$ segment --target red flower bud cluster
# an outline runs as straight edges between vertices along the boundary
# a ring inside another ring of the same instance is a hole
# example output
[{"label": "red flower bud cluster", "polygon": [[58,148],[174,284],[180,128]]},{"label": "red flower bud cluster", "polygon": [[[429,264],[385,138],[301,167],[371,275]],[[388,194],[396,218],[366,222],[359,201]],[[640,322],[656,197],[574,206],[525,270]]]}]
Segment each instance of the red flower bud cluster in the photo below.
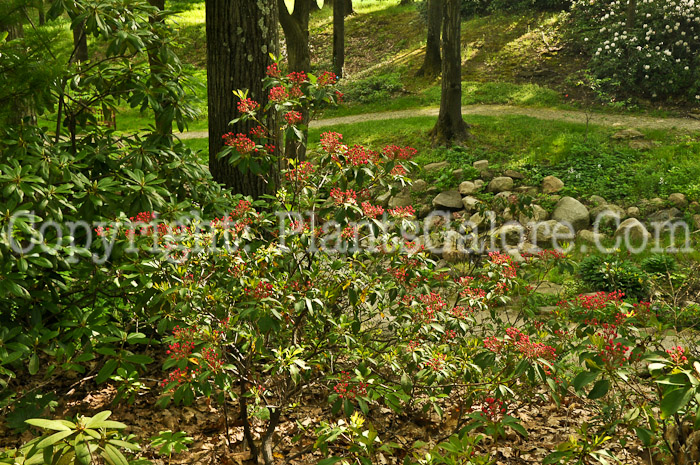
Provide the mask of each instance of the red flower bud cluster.
[{"label": "red flower bud cluster", "polygon": [[240,113],[250,113],[255,111],[260,108],[260,104],[249,98],[238,101],[237,108]]},{"label": "red flower bud cluster", "polygon": [[297,165],[297,167],[289,170],[285,175],[286,179],[289,181],[293,181],[306,182],[315,171],[315,168],[313,164],[309,162],[302,162]]},{"label": "red flower bud cluster", "polygon": [[228,133],[223,136],[225,145],[234,147],[240,154],[245,154],[257,151],[255,142],[248,137],[244,134],[240,133],[235,135],[232,133]]},{"label": "red flower bud cluster", "polygon": [[363,382],[355,383],[352,382],[352,375],[349,373],[344,371],[339,375],[339,380],[334,389],[340,398],[345,399],[353,399],[357,397],[366,395],[367,391],[367,384]]},{"label": "red flower bud cluster", "polygon": [[388,159],[393,160],[411,160],[417,154],[417,150],[413,148],[408,146],[404,147],[400,147],[396,145],[388,145],[383,149],[383,153]]},{"label": "red flower bud cluster", "polygon": [[382,206],[374,206],[369,202],[363,202],[361,206],[364,214],[366,216],[369,218],[374,219],[383,215],[385,211]]},{"label": "red flower bud cluster", "polygon": [[281,77],[281,71],[280,71],[277,63],[270,64],[267,68],[266,74],[271,77],[275,77],[277,78]]},{"label": "red flower bud cluster", "polygon": [[497,422],[501,420],[507,411],[506,405],[502,400],[491,397],[486,397],[479,407],[480,412],[482,417],[489,420],[493,422]]},{"label": "red flower bud cluster", "polygon": [[345,149],[345,147],[342,143],[343,136],[338,133],[329,131],[321,134],[320,140],[323,150],[330,154],[339,152]]},{"label": "red flower bud cluster", "polygon": [[345,204],[349,204],[353,205],[357,204],[357,192],[351,189],[344,191],[337,188],[333,188],[330,193],[331,198],[332,198],[337,206]]},{"label": "red flower bud cluster", "polygon": [[194,351],[195,345],[193,342],[176,342],[168,346],[169,348],[166,352],[171,358],[179,360],[186,358]]},{"label": "red flower bud cluster", "polygon": [[407,206],[405,207],[397,207],[388,211],[390,215],[395,218],[409,218],[415,215],[415,210],[413,206]]},{"label": "red flower bud cluster", "polygon": [[337,76],[333,73],[328,71],[324,71],[318,78],[317,82],[319,86],[328,86],[333,85],[337,83]]},{"label": "red flower bud cluster", "polygon": [[274,103],[282,103],[289,99],[289,94],[285,86],[275,86],[270,90],[269,95],[269,100]]},{"label": "red flower bud cluster", "polygon": [[685,355],[685,349],[681,346],[677,346],[670,349],[665,350],[675,365],[682,365],[686,363],[688,359]]},{"label": "red flower bud cluster", "polygon": [[303,116],[301,112],[295,111],[288,111],[284,116],[284,118],[288,125],[291,126],[295,125],[302,121]]}]

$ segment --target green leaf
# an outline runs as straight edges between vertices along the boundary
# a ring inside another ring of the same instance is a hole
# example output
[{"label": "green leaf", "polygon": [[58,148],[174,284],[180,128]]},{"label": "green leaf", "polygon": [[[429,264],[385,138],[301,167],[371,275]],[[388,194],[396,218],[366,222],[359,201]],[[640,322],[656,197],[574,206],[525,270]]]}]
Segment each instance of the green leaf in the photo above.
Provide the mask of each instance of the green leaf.
[{"label": "green leaf", "polygon": [[582,372],[577,375],[573,381],[573,386],[576,391],[580,391],[584,387],[594,381],[598,376],[600,372],[594,371],[585,371],[587,372]]},{"label": "green leaf", "polygon": [[100,412],[95,415],[85,424],[85,428],[95,428],[95,426],[94,425],[105,420],[111,416],[112,411],[106,410],[101,412]]},{"label": "green leaf", "polygon": [[645,447],[650,447],[652,443],[654,435],[652,431],[648,429],[644,428],[634,428],[635,432],[637,436]]},{"label": "green leaf", "polygon": [[116,448],[110,444],[106,444],[102,455],[108,463],[110,465],[128,465],[128,461],[120,451]]},{"label": "green leaf", "polygon": [[96,383],[100,384],[106,381],[113,374],[116,369],[118,365],[118,361],[115,359],[109,359],[105,364],[100,370],[96,378]]},{"label": "green leaf", "polygon": [[40,441],[36,446],[38,449],[42,449],[51,446],[75,433],[73,430],[67,430],[65,431],[60,431]]},{"label": "green leaf", "polygon": [[317,465],[332,465],[341,461],[343,459],[340,457],[330,457],[319,461]]},{"label": "green leaf", "polygon": [[30,358],[28,366],[28,370],[30,375],[35,375],[38,373],[39,369],[39,359],[36,353],[32,353],[31,357]]},{"label": "green leaf", "polygon": [[676,413],[688,403],[692,396],[693,391],[689,386],[684,388],[676,389],[664,394],[660,404],[661,414],[661,419],[667,419]]},{"label": "green leaf", "polygon": [[79,435],[76,439],[74,448],[75,452],[75,463],[82,465],[90,465],[91,458],[90,455],[89,448],[82,435]]},{"label": "green leaf", "polygon": [[72,429],[62,422],[55,420],[50,420],[38,418],[36,419],[30,419],[25,421],[28,425],[36,426],[43,429],[47,429],[59,431],[68,431]]},{"label": "green leaf", "polygon": [[589,399],[593,400],[601,398],[607,394],[610,388],[610,381],[606,379],[602,379],[595,383],[592,389],[589,393],[588,396]]},{"label": "green leaf", "polygon": [[293,13],[295,5],[295,0],[284,0],[285,5],[290,15]]}]

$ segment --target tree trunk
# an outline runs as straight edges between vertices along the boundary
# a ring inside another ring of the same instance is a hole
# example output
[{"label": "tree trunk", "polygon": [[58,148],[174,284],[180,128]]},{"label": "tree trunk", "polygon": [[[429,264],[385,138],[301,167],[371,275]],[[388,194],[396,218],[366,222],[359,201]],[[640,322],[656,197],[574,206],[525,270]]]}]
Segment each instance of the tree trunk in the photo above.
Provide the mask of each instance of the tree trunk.
[{"label": "tree trunk", "polygon": [[[167,65],[161,61],[158,49],[148,49],[148,56],[151,75],[151,88],[155,90],[160,97],[160,101],[154,110],[156,134],[165,137],[171,137],[173,132],[172,125],[172,105],[169,104],[169,98],[167,90],[163,88],[163,84],[156,76],[165,71]],[[165,0],[148,0],[150,5],[157,8],[161,11],[165,9]],[[163,18],[157,14],[148,19],[151,24],[163,23]]]},{"label": "tree trunk", "polygon": [[627,10],[626,15],[628,34],[631,34],[633,28],[635,27],[636,19],[637,0],[628,0]]},{"label": "tree trunk", "polygon": [[459,143],[469,138],[468,126],[463,119],[461,112],[461,99],[462,95],[461,76],[461,29],[460,0],[446,0],[443,25],[443,48],[441,100],[440,111],[436,126],[431,130],[431,135],[435,143]]},{"label": "tree trunk", "polygon": [[338,78],[342,78],[345,59],[345,2],[339,0],[334,2],[333,7],[333,70]]},{"label": "tree trunk", "polygon": [[[279,15],[287,46],[289,71],[310,73],[311,67],[309,40],[309,16],[311,3],[317,3],[313,0],[296,0],[294,12],[290,15],[283,0],[278,0]],[[295,140],[287,140],[285,144],[285,157],[291,159],[304,159],[306,154],[306,139],[301,144]],[[302,110],[302,125],[308,125],[310,118],[309,111]]]},{"label": "tree trunk", "polygon": [[9,41],[19,39],[24,37],[24,31],[22,22],[18,22],[5,26],[5,30],[8,34],[6,40]]},{"label": "tree trunk", "polygon": [[442,0],[427,0],[427,14],[428,28],[427,35],[426,52],[423,64],[417,74],[419,76],[423,76],[431,78],[439,75],[441,71],[442,65],[440,46],[441,26],[442,26],[444,10]]},{"label": "tree trunk", "polygon": [[[36,114],[31,100],[25,91],[19,95],[15,95],[12,100],[11,107],[9,114],[8,124],[16,126],[22,123],[24,118],[31,117],[31,122],[36,123]],[[5,24],[3,28],[8,34],[6,41],[24,39],[24,30],[22,21],[17,15],[13,15],[5,19],[7,21],[12,21]]]},{"label": "tree trunk", "polygon": [[345,16],[348,16],[354,14],[353,3],[352,5],[352,0],[340,0],[345,2]]},{"label": "tree trunk", "polygon": [[37,0],[37,4],[38,16],[39,25],[42,26],[45,24],[45,17],[44,0]]},{"label": "tree trunk", "polygon": [[309,43],[309,24],[310,4],[312,0],[296,0],[293,13],[290,15],[285,5],[283,0],[278,0],[279,15],[280,23],[284,32],[287,47],[289,71],[299,71],[310,72],[311,65]]},{"label": "tree trunk", "polygon": [[77,23],[73,29],[74,52],[72,62],[82,62],[87,61],[89,57],[88,54],[87,35],[84,28],[84,20],[83,22]]},{"label": "tree trunk", "polygon": [[[264,106],[267,102],[267,94],[261,85],[267,69],[272,62],[269,53],[278,54],[278,13],[276,0],[206,0],[206,23],[208,91],[209,157],[209,167],[214,180],[228,186],[232,191],[257,198],[270,191],[277,181],[279,172],[273,169],[266,179],[248,172],[243,173],[224,159],[216,159],[223,146],[223,135],[231,131],[237,133],[248,133],[256,124],[252,122],[240,122],[231,128],[228,123],[237,115],[237,102],[231,92],[236,89],[248,89],[250,97]],[[266,123],[271,130],[275,130],[276,121],[274,116]]]}]

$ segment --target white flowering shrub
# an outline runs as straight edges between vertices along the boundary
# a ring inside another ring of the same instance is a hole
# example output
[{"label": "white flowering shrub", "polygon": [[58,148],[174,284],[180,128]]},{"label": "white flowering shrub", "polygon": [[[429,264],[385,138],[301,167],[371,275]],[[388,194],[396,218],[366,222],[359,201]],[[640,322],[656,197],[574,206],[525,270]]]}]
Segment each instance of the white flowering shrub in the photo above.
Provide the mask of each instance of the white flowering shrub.
[{"label": "white flowering shrub", "polygon": [[653,98],[684,97],[700,100],[700,2],[695,0],[636,0],[636,8],[630,13],[628,0],[613,1],[609,0],[575,0],[572,9],[572,15],[578,26],[584,46],[591,54],[590,69],[597,78],[608,80],[617,89],[611,89],[617,93],[638,94]]}]

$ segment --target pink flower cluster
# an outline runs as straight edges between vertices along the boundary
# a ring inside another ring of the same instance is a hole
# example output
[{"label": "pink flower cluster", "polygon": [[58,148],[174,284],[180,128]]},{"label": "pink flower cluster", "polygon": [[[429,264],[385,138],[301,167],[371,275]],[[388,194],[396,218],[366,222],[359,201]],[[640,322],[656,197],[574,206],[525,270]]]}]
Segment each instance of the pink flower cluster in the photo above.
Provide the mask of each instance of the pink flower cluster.
[{"label": "pink flower cluster", "polygon": [[315,171],[314,165],[310,162],[302,162],[297,165],[297,167],[289,170],[285,175],[286,179],[289,181],[306,182]]},{"label": "pink flower cluster", "polygon": [[682,365],[686,363],[688,359],[685,355],[685,349],[681,346],[677,346],[670,349],[665,350],[675,365]]},{"label": "pink flower cluster", "polygon": [[330,193],[331,198],[333,199],[336,205],[350,204],[355,205],[357,202],[357,192],[351,189],[343,191],[338,188],[333,188]]},{"label": "pink flower cluster", "polygon": [[250,113],[255,111],[259,109],[260,107],[259,103],[249,98],[238,101],[237,108],[240,113]]},{"label": "pink flower cluster", "polygon": [[244,134],[240,133],[238,134],[228,133],[223,136],[225,146],[233,146],[240,154],[245,154],[257,151],[256,145],[254,141]]}]

